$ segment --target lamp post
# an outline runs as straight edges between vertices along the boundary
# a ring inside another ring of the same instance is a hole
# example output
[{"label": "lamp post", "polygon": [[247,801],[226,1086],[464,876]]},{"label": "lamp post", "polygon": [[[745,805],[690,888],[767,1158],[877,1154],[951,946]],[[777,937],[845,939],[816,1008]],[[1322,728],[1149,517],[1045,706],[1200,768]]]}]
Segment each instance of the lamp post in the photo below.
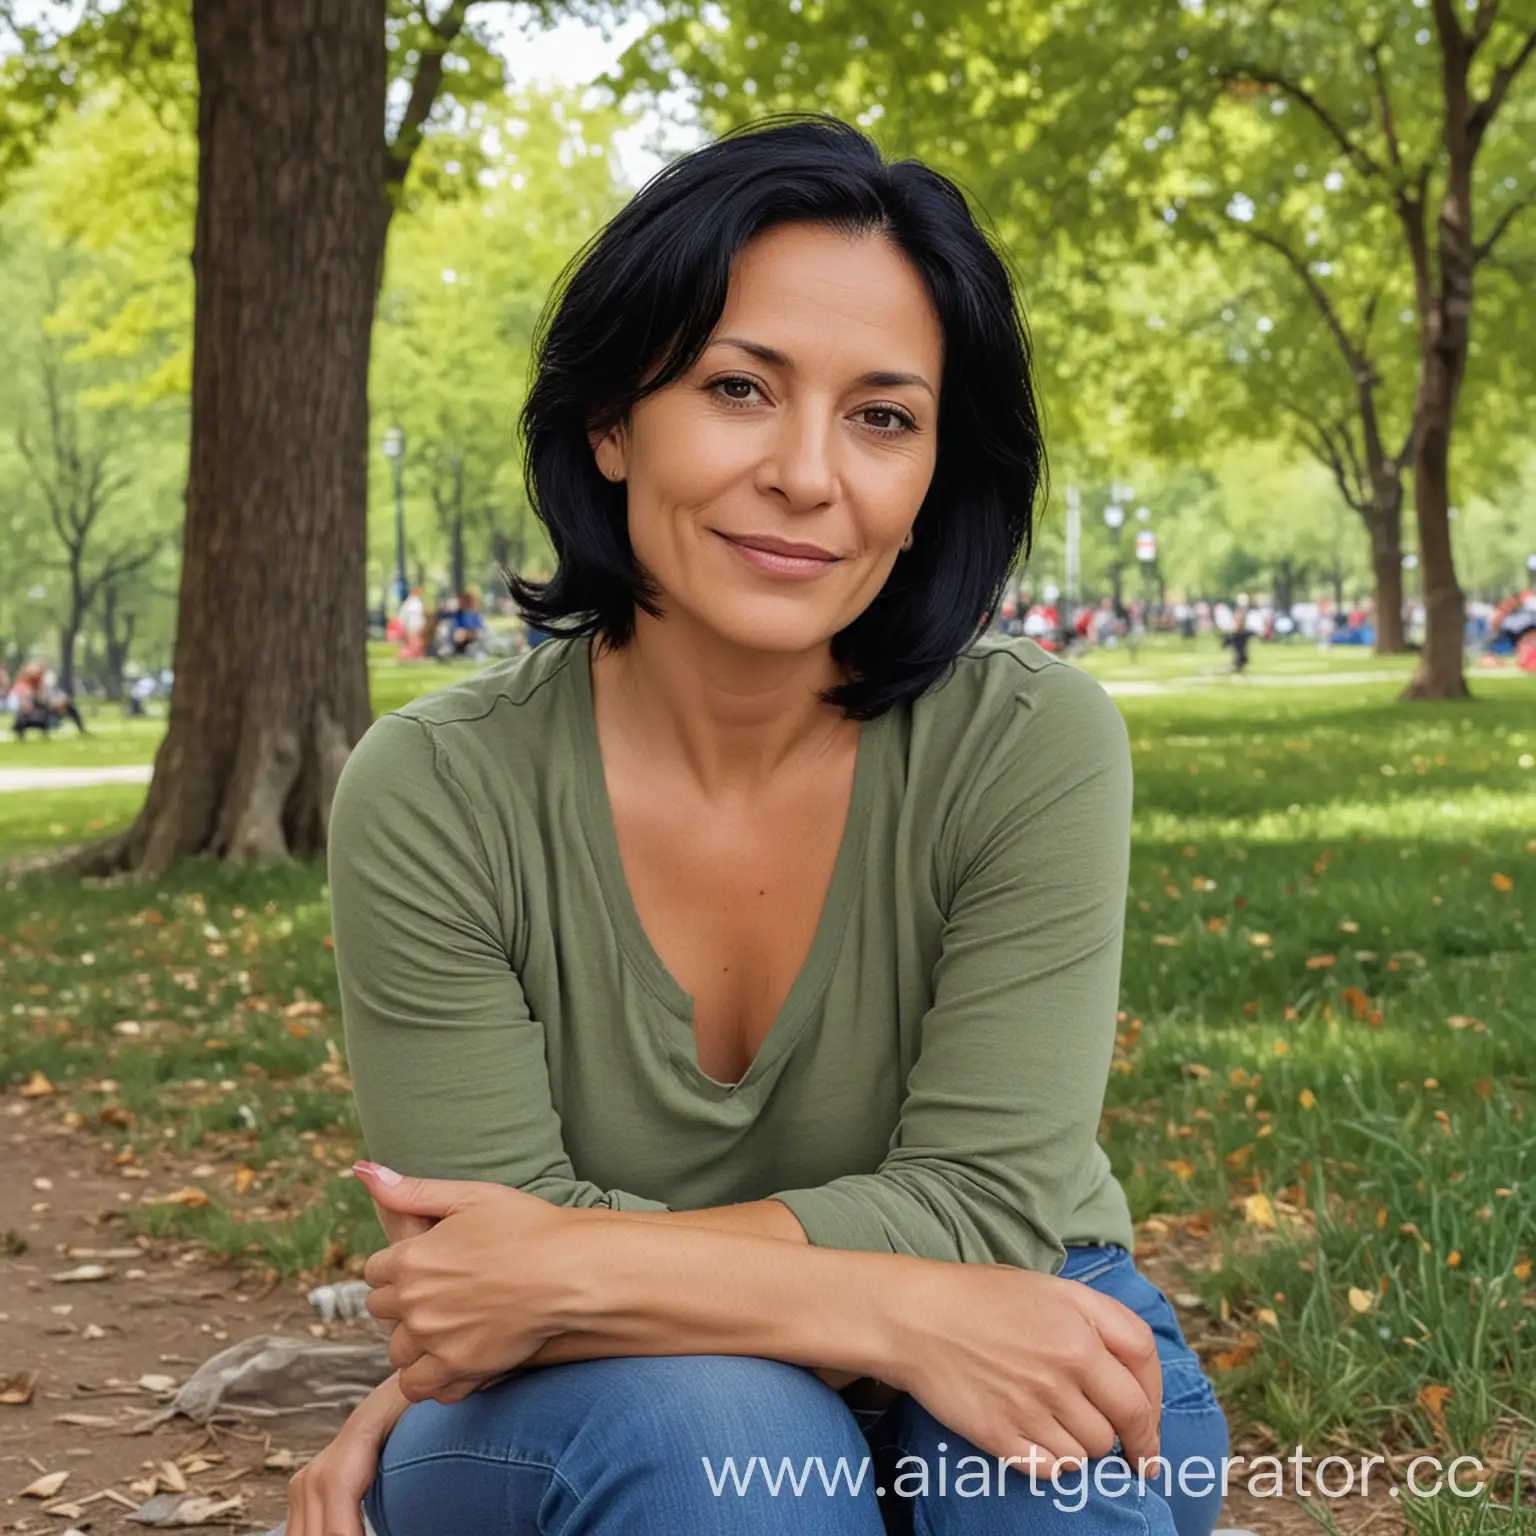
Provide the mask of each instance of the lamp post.
[{"label": "lamp post", "polygon": [[1122,531],[1125,523],[1125,510],[1117,501],[1111,501],[1104,509],[1103,518],[1113,538],[1113,557],[1111,567],[1111,575],[1115,608],[1117,614],[1123,609],[1122,597],[1120,547]]},{"label": "lamp post", "polygon": [[403,463],[405,452],[405,433],[397,426],[392,426],[384,433],[383,452],[392,465],[395,506],[396,574],[396,596],[397,606],[403,603],[409,590],[406,576],[403,507]]}]

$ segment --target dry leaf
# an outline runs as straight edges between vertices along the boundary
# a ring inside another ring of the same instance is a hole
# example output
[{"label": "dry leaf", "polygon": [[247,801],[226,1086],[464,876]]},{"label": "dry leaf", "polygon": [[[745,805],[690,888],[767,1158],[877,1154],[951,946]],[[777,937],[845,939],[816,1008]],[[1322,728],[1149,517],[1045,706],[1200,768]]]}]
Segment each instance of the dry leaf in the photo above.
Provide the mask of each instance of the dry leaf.
[{"label": "dry leaf", "polygon": [[1272,1327],[1278,1327],[1278,1318],[1276,1313],[1273,1309],[1265,1307],[1257,1310],[1256,1315],[1257,1319],[1261,1324]]},{"label": "dry leaf", "polygon": [[237,1193],[245,1193],[255,1181],[257,1176],[255,1170],[246,1165],[242,1165],[236,1169],[234,1186]]},{"label": "dry leaf", "polygon": [[14,1372],[0,1375],[0,1405],[20,1406],[30,1402],[41,1372],[34,1369],[24,1369]]},{"label": "dry leaf", "polygon": [[1363,1314],[1371,1311],[1374,1305],[1375,1298],[1371,1293],[1357,1287],[1349,1287],[1348,1292],[1348,1301],[1351,1308],[1356,1314]]},{"label": "dry leaf", "polygon": [[48,1473],[40,1477],[21,1491],[21,1495],[43,1499],[52,1499],[71,1475],[68,1470]]},{"label": "dry leaf", "polygon": [[1444,1403],[1454,1395],[1453,1389],[1442,1385],[1426,1384],[1417,1395],[1417,1403],[1431,1416],[1439,1430],[1444,1431]]},{"label": "dry leaf", "polygon": [[1273,1205],[1269,1197],[1261,1192],[1246,1196],[1243,1202],[1245,1220],[1248,1224],[1264,1229],[1276,1229],[1276,1219]]},{"label": "dry leaf", "polygon": [[1155,934],[1153,940],[1155,945],[1163,947],[1178,947],[1179,942],[1177,938],[1166,934]]},{"label": "dry leaf", "polygon": [[1183,1064],[1182,1071],[1187,1076],[1202,1080],[1208,1079],[1212,1076],[1211,1069],[1201,1063],[1189,1062]]},{"label": "dry leaf", "polygon": [[1181,1181],[1187,1182],[1197,1171],[1196,1166],[1184,1158],[1163,1161],[1162,1165],[1171,1172]]},{"label": "dry leaf", "polygon": [[1502,893],[1510,893],[1514,887],[1514,880],[1504,873],[1496,873],[1491,876],[1490,882],[1494,889]]},{"label": "dry leaf", "polygon": [[1522,1283],[1530,1279],[1532,1272],[1532,1260],[1527,1257],[1522,1257],[1515,1265],[1513,1269],[1514,1277]]},{"label": "dry leaf", "polygon": [[34,1070],[28,1080],[18,1091],[22,1098],[37,1098],[53,1095],[56,1091],[49,1079],[39,1070]]},{"label": "dry leaf", "polygon": [[1342,1000],[1349,1004],[1357,1019],[1362,1020],[1367,1019],[1372,1011],[1369,999],[1358,987],[1349,986],[1342,989],[1341,994]]},{"label": "dry leaf", "polygon": [[1308,958],[1305,963],[1305,968],[1309,971],[1314,971],[1331,968],[1336,964],[1336,957],[1332,955],[1316,955]]},{"label": "dry leaf", "polygon": [[70,1270],[54,1274],[51,1278],[56,1282],[63,1283],[90,1282],[107,1280],[113,1278],[116,1272],[112,1267],[96,1264],[85,1264]]},{"label": "dry leaf", "polygon": [[159,1474],[161,1479],[170,1490],[177,1492],[186,1492],[188,1488],[186,1479],[181,1469],[172,1461],[166,1460],[160,1464]]},{"label": "dry leaf", "polygon": [[1311,1088],[1303,1088],[1298,1095],[1298,1101],[1303,1109],[1308,1110],[1315,1108],[1317,1100]]},{"label": "dry leaf", "polygon": [[1267,933],[1257,932],[1250,935],[1250,943],[1255,947],[1269,947],[1272,943],[1271,936]]},{"label": "dry leaf", "polygon": [[156,1393],[167,1392],[175,1390],[178,1384],[176,1378],[162,1374],[144,1374],[138,1379],[137,1385],[147,1391]]}]

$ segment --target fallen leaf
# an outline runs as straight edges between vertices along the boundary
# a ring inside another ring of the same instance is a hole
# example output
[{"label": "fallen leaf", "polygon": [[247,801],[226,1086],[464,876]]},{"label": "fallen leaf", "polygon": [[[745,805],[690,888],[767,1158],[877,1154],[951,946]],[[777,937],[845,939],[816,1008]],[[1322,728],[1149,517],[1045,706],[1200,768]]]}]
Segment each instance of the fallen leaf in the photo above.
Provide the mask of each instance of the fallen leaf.
[{"label": "fallen leaf", "polygon": [[71,1473],[67,1470],[48,1473],[40,1477],[21,1491],[21,1495],[43,1499],[52,1499],[67,1480]]},{"label": "fallen leaf", "polygon": [[1258,1351],[1261,1341],[1258,1335],[1246,1330],[1239,1335],[1238,1345],[1233,1349],[1219,1353],[1214,1358],[1213,1362],[1219,1371],[1232,1371],[1248,1363]]},{"label": "fallen leaf", "polygon": [[208,1204],[210,1197],[202,1190],[195,1187],[185,1187],[166,1196],[145,1202],[156,1205],[180,1205],[192,1208],[200,1208]]},{"label": "fallen leaf", "polygon": [[1462,1256],[1459,1250],[1454,1250],[1447,1256],[1447,1266],[1454,1268],[1460,1267],[1462,1262]]},{"label": "fallen leaf", "polygon": [[1487,1027],[1480,1021],[1474,1017],[1461,1015],[1453,1015],[1447,1021],[1450,1027],[1457,1030],[1470,1029],[1481,1032]]},{"label": "fallen leaf", "polygon": [[86,1264],[67,1271],[54,1274],[51,1278],[57,1283],[91,1282],[107,1280],[114,1277],[116,1272],[112,1267],[96,1264]]},{"label": "fallen leaf", "polygon": [[1305,963],[1305,968],[1309,971],[1314,971],[1331,968],[1336,964],[1336,956],[1331,955],[1317,955],[1309,957]]},{"label": "fallen leaf", "polygon": [[1372,1010],[1369,999],[1358,987],[1348,986],[1341,990],[1340,998],[1351,1007],[1357,1019],[1362,1020],[1367,1019]]},{"label": "fallen leaf", "polygon": [[57,1091],[49,1079],[39,1070],[34,1070],[28,1080],[18,1091],[22,1098],[38,1098],[52,1095]]},{"label": "fallen leaf", "polygon": [[173,1461],[167,1460],[160,1464],[160,1476],[170,1490],[176,1492],[185,1492],[189,1489],[186,1479],[181,1469]]},{"label": "fallen leaf", "polygon": [[1267,933],[1257,932],[1250,934],[1250,943],[1255,947],[1269,947],[1272,943],[1271,936]]},{"label": "fallen leaf", "polygon": [[1197,1171],[1196,1166],[1184,1158],[1164,1161],[1162,1165],[1175,1175],[1179,1180],[1187,1182]]},{"label": "fallen leaf", "polygon": [[1510,893],[1514,887],[1514,880],[1504,873],[1494,873],[1491,877],[1490,884],[1501,893]]},{"label": "fallen leaf", "polygon": [[1533,1269],[1531,1258],[1524,1257],[1517,1262],[1513,1268],[1514,1277],[1522,1283],[1530,1279]]},{"label": "fallen leaf", "polygon": [[1442,1385],[1426,1384],[1417,1394],[1418,1405],[1424,1409],[1435,1422],[1437,1429],[1444,1432],[1444,1405],[1454,1394],[1453,1389]]},{"label": "fallen leaf", "polygon": [[1356,1314],[1363,1314],[1371,1311],[1374,1305],[1375,1298],[1371,1293],[1357,1287],[1350,1287],[1347,1294],[1350,1307]]},{"label": "fallen leaf", "polygon": [[1256,1318],[1261,1324],[1272,1327],[1278,1327],[1278,1318],[1276,1313],[1273,1309],[1265,1307],[1257,1309]]},{"label": "fallen leaf", "polygon": [[241,1165],[235,1171],[235,1189],[237,1193],[243,1193],[250,1188],[255,1181],[257,1176],[254,1169],[246,1165]]},{"label": "fallen leaf", "polygon": [[1264,1229],[1273,1229],[1277,1226],[1273,1205],[1268,1196],[1262,1193],[1256,1193],[1245,1197],[1243,1203],[1245,1220],[1248,1224]]},{"label": "fallen leaf", "polygon": [[1178,947],[1179,942],[1177,938],[1166,934],[1155,934],[1153,941],[1155,945],[1163,947]]},{"label": "fallen leaf", "polygon": [[1183,1063],[1182,1070],[1186,1076],[1202,1080],[1209,1079],[1212,1075],[1209,1067],[1197,1062]]},{"label": "fallen leaf", "polygon": [[30,1401],[36,1385],[40,1377],[40,1372],[34,1369],[25,1369],[14,1372],[0,1375],[0,1405],[17,1406],[24,1405]]},{"label": "fallen leaf", "polygon": [[174,1391],[178,1384],[175,1378],[164,1374],[144,1374],[137,1380],[137,1385],[147,1391],[156,1393]]},{"label": "fallen leaf", "polygon": [[1297,1096],[1302,1109],[1311,1110],[1316,1106],[1316,1098],[1311,1088],[1303,1088]]}]

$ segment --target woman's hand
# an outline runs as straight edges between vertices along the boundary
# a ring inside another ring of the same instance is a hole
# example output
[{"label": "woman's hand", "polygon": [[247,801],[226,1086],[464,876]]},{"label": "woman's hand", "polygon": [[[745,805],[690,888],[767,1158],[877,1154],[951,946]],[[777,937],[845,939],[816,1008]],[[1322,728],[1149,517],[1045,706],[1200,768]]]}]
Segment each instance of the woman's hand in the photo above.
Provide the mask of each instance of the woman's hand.
[{"label": "woman's hand", "polygon": [[940,1422],[994,1456],[1018,1458],[1026,1472],[1048,1478],[1058,1459],[1080,1461],[1109,1454],[1117,1437],[1131,1466],[1158,1455],[1162,1388],[1160,1367],[1151,1328],[1128,1308],[1080,1283],[1002,1265],[924,1265],[891,1298],[896,1344],[885,1378],[917,1398]]},{"label": "woman's hand", "polygon": [[361,1502],[376,1473],[382,1446],[396,1423],[410,1405],[400,1393],[397,1376],[391,1376],[357,1407],[333,1440],[293,1477],[289,1485],[286,1536],[363,1536]]},{"label": "woman's hand", "polygon": [[564,1210],[520,1191],[489,1183],[409,1179],[363,1162],[355,1167],[382,1212],[431,1221],[430,1229],[394,1242],[369,1258],[363,1276],[373,1288],[366,1304],[374,1317],[390,1328],[390,1358],[399,1370],[400,1390],[407,1400],[454,1403],[526,1361],[560,1330],[558,1267],[553,1261],[560,1236],[585,1213]]}]

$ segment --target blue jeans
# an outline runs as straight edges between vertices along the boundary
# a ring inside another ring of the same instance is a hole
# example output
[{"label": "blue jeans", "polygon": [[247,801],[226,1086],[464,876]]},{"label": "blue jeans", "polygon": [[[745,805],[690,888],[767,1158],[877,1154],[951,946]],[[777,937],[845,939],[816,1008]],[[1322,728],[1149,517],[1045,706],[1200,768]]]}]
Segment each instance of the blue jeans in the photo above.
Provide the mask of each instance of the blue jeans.
[{"label": "blue jeans", "polygon": [[[801,1367],[755,1357],[697,1356],[604,1359],[535,1370],[449,1406],[428,1402],[411,1407],[390,1436],[364,1506],[380,1536],[771,1536],[888,1536],[1210,1536],[1220,1506],[1219,1475],[1228,1447],[1227,1422],[1166,1298],[1136,1271],[1129,1252],[1112,1246],[1071,1248],[1062,1273],[1113,1297],[1141,1315],[1154,1330],[1163,1371],[1162,1453],[1174,1470],[1151,1469],[1142,1487],[1118,1456],[1090,1462],[1085,1473],[1062,1473],[1056,1484],[999,1466],[904,1395],[883,1412],[854,1414],[837,1394]],[[1210,1492],[1183,1493],[1178,1470],[1188,1458],[1206,1458],[1213,1476],[1196,1466],[1185,1482]]]}]

